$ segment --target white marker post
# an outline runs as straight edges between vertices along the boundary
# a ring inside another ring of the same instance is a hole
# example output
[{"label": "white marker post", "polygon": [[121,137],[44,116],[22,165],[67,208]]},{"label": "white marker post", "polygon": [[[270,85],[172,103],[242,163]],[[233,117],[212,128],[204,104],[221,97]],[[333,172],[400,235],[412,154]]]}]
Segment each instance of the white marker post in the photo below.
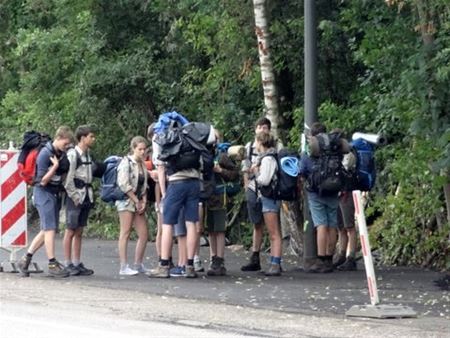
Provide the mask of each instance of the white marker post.
[{"label": "white marker post", "polygon": [[361,191],[357,190],[353,192],[353,197],[355,209],[355,214],[357,222],[364,262],[367,279],[371,305],[357,305],[353,306],[346,312],[346,316],[348,316],[382,318],[394,318],[417,317],[417,315],[410,307],[398,305],[379,305],[380,301],[378,296],[378,292],[374,267],[369,240],[366,221],[364,211],[364,204],[363,206]]}]

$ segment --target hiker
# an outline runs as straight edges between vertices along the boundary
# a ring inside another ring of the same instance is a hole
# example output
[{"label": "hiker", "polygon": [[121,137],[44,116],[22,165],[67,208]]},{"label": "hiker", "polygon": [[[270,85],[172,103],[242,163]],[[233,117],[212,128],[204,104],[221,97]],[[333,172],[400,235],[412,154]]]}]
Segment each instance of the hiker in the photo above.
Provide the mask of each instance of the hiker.
[{"label": "hiker", "polygon": [[36,175],[34,179],[33,196],[34,205],[38,211],[40,222],[40,232],[35,236],[27,250],[27,253],[20,260],[18,266],[22,273],[27,276],[29,273],[28,269],[34,253],[44,245],[48,261],[48,275],[57,278],[61,278],[68,277],[70,273],[63,265],[56,260],[55,255],[55,235],[58,230],[59,224],[59,214],[61,206],[61,194],[63,190],[63,177],[69,169],[69,162],[66,156],[66,149],[72,142],[73,134],[69,127],[62,126],[57,129],[54,140],[49,142],[40,150],[36,160]]},{"label": "hiker", "polygon": [[258,162],[249,169],[255,176],[258,198],[261,202],[264,221],[268,230],[270,241],[270,264],[265,273],[266,276],[281,276],[281,251],[282,253],[279,216],[281,201],[273,198],[273,188],[276,184],[277,170],[279,170],[276,157],[275,141],[271,134],[264,132],[260,132],[256,134],[255,143],[255,147],[259,154]]},{"label": "hiker", "polygon": [[356,262],[355,257],[357,240],[355,222],[355,211],[352,192],[348,191],[342,191],[339,196],[339,206],[337,215],[338,219],[338,242],[339,251],[333,265],[333,267],[340,271],[352,271],[356,270]]},{"label": "hiker", "polygon": [[156,216],[156,233],[155,244],[158,257],[158,263],[160,258],[161,252],[162,221],[161,204],[162,195],[161,193],[161,189],[158,178],[158,167],[162,164],[156,159],[154,149],[155,149],[154,138],[154,129],[155,123],[153,123],[148,126],[147,131],[147,138],[148,142],[151,142],[151,155],[145,163],[146,163],[147,168],[150,178],[155,181],[155,188],[154,192],[155,196],[155,201],[154,205]]},{"label": "hiker", "polygon": [[[355,211],[352,193],[352,191],[355,187],[351,178],[347,179],[346,189],[339,193],[339,206],[337,215],[338,223],[338,242],[339,251],[335,257],[333,264],[333,267],[340,271],[352,271],[356,270],[356,263],[355,256],[357,241],[357,237],[355,223]],[[342,164],[347,173],[351,177],[356,167],[356,163],[357,159],[354,152],[352,150],[343,156]]]},{"label": "hiker", "polygon": [[76,146],[68,150],[67,155],[70,165],[64,185],[67,194],[66,203],[66,228],[63,241],[63,245],[65,264],[66,268],[72,276],[81,275],[92,275],[94,271],[85,267],[81,260],[81,256],[82,238],[83,230],[87,225],[89,213],[94,204],[94,196],[92,187],[93,175],[93,161],[90,154],[90,150],[95,141],[95,135],[93,130],[90,126],[84,125],[78,127],[75,132],[75,137],[77,142]]},{"label": "hiker", "polygon": [[[211,151],[215,156],[212,181],[214,185],[214,190],[206,202],[206,225],[208,230],[210,249],[210,264],[206,274],[209,276],[222,276],[226,274],[224,255],[225,247],[225,234],[227,222],[227,207],[229,196],[227,189],[227,184],[238,180],[239,176],[239,170],[236,164],[228,156],[227,151],[229,144],[221,149],[222,144],[211,146]],[[219,134],[216,130],[216,139],[219,139]]]},{"label": "hiker", "polygon": [[[257,271],[261,270],[260,259],[260,254],[263,238],[263,217],[261,201],[258,199],[256,186],[255,175],[250,169],[252,165],[257,163],[257,159],[259,155],[255,145],[256,139],[252,142],[247,143],[245,147],[246,151],[246,157],[242,163],[242,169],[246,199],[249,220],[253,225],[253,230],[252,253],[249,263],[241,267],[241,271]],[[255,124],[255,135],[261,132],[270,133],[271,123],[269,119],[262,117],[257,120]]]},{"label": "hiker", "polygon": [[[339,168],[342,163],[342,155],[348,151],[348,143],[340,137],[340,132],[333,135],[326,133],[326,127],[322,124],[317,122],[313,124],[311,128],[310,147],[310,156],[306,154],[302,154],[299,173],[306,181],[306,188],[308,195],[308,199],[309,207],[313,222],[317,232],[317,248],[318,262],[310,268],[309,272],[327,273],[333,271],[332,260],[336,244],[337,236],[337,211],[339,204],[338,194],[342,189],[344,183],[342,178],[334,171],[334,167]],[[318,137],[328,138],[327,142],[319,142]],[[327,149],[326,151],[322,148],[324,144],[329,147],[333,147],[333,150]],[[328,162],[321,163],[324,161],[333,161],[333,166]],[[323,177],[321,176],[330,174],[330,176]]]},{"label": "hiker", "polygon": [[[148,272],[143,263],[144,255],[148,239],[148,234],[146,214],[148,178],[147,170],[144,161],[147,148],[147,143],[146,139],[140,136],[136,136],[131,140],[130,147],[130,155],[125,156],[120,163],[117,170],[118,170],[117,182],[119,187],[126,195],[126,199],[116,201],[115,203],[119,216],[120,224],[119,247],[120,266],[119,275],[134,275]],[[135,251],[134,267],[130,267],[127,262],[127,247],[133,224],[138,236]]]},{"label": "hiker", "polygon": [[[159,173],[159,177],[163,199],[163,224],[161,252],[161,259],[158,267],[149,273],[149,277],[166,278],[170,277],[169,270],[169,261],[172,245],[173,226],[178,222],[180,209],[184,208],[184,212],[187,231],[187,263],[184,276],[187,278],[196,278],[197,274],[194,269],[194,257],[197,238],[195,223],[199,221],[198,207],[200,195],[200,156],[198,152],[181,147],[178,147],[176,154],[169,155],[163,169]],[[160,146],[154,149],[158,159],[164,161],[163,155],[167,155],[168,149],[159,144]],[[159,136],[161,136],[160,143],[169,132],[177,132],[177,128],[172,128],[168,130],[162,130]],[[214,135],[211,136],[213,128],[208,125],[208,133],[206,142],[211,142],[210,138],[214,141]],[[167,175],[168,185],[165,191],[165,176],[164,171]],[[189,126],[195,128],[195,123]],[[184,130],[188,134],[189,130]]]}]

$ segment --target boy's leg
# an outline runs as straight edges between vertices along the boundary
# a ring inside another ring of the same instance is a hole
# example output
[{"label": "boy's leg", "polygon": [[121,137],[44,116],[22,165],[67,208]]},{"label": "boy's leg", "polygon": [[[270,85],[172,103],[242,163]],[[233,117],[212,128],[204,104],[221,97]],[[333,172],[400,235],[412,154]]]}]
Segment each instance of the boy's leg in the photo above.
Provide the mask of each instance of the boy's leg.
[{"label": "boy's leg", "polygon": [[41,230],[40,231],[33,239],[30,245],[27,250],[27,253],[19,260],[18,265],[19,269],[23,274],[27,275],[29,271],[28,271],[32,258],[33,254],[39,250],[44,244],[44,232],[45,231]]},{"label": "boy's leg", "polygon": [[63,246],[65,265],[67,266],[71,264],[72,262],[72,244],[73,242],[74,252],[75,250],[75,244],[73,240],[75,235],[75,230],[67,228],[65,231],[63,241]]}]

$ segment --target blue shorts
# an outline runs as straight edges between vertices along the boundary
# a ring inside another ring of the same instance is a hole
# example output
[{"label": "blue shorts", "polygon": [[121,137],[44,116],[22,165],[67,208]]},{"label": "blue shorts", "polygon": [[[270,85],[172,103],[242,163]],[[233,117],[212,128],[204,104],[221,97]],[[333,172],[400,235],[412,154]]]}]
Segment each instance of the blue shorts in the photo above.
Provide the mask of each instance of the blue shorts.
[{"label": "blue shorts", "polygon": [[262,213],[266,213],[270,212],[275,213],[279,213],[280,209],[281,201],[277,200],[276,200],[262,196],[261,197],[262,209]]},{"label": "blue shorts", "polygon": [[58,231],[59,221],[59,214],[61,206],[61,199],[58,194],[52,193],[39,186],[35,186],[33,189],[34,203],[38,211],[40,222],[40,228],[45,231],[52,230]]},{"label": "blue shorts", "polygon": [[187,231],[185,219],[184,208],[182,208],[179,212],[178,220],[176,224],[174,225],[173,234],[174,237],[185,236],[187,235]]},{"label": "blue shorts", "polygon": [[320,225],[329,227],[334,228],[338,228],[337,215],[337,211],[339,204],[339,200],[337,196],[321,197],[315,194],[309,193],[308,195],[308,199],[310,211],[315,228]]},{"label": "blue shorts", "polygon": [[178,221],[180,211],[184,206],[185,221],[190,222],[198,222],[199,218],[198,206],[199,202],[200,187],[200,183],[199,179],[188,179],[184,180],[180,180],[169,183],[163,203],[163,224],[170,225],[175,225]]}]

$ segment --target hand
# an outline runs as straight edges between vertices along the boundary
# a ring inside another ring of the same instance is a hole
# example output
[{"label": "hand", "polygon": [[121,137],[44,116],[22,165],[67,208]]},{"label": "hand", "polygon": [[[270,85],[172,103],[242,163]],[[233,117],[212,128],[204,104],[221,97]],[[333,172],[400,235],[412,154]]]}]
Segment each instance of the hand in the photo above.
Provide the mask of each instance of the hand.
[{"label": "hand", "polygon": [[138,213],[139,214],[143,214],[145,212],[146,206],[146,201],[141,200],[136,203],[136,209]]},{"label": "hand", "polygon": [[59,165],[59,161],[58,159],[55,155],[51,157],[50,156],[50,161],[51,161],[54,168],[57,169]]},{"label": "hand", "polygon": [[213,171],[216,173],[220,173],[222,172],[222,168],[217,164],[213,167]]},{"label": "hand", "polygon": [[151,170],[153,171],[149,171],[150,176],[156,183],[158,180],[158,172],[155,170]]},{"label": "hand", "polygon": [[257,165],[252,165],[250,169],[250,173],[251,172],[254,174],[258,173],[259,170],[259,166]]}]

